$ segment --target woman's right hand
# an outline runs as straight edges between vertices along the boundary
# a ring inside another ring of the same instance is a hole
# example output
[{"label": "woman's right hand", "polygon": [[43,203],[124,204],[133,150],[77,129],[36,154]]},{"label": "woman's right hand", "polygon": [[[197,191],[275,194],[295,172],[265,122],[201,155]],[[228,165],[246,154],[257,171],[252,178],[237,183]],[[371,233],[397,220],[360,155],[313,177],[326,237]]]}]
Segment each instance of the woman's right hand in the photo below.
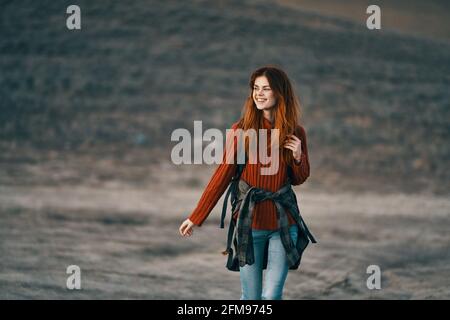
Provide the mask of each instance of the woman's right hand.
[{"label": "woman's right hand", "polygon": [[191,236],[193,233],[194,224],[190,219],[186,219],[181,225],[179,228],[180,235],[184,236],[183,237],[187,236]]}]

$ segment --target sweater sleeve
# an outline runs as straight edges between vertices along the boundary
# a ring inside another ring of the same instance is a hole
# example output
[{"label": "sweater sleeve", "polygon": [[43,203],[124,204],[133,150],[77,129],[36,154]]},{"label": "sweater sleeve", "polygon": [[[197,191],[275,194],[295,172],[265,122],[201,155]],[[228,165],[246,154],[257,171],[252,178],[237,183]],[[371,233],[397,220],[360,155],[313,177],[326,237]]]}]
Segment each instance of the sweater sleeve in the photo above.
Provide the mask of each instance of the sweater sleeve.
[{"label": "sweater sleeve", "polygon": [[309,161],[308,152],[305,129],[303,127],[299,126],[296,131],[295,135],[301,140],[301,146],[302,152],[300,162],[295,162],[291,165],[293,173],[293,177],[292,185],[299,185],[305,182],[308,177],[309,177],[310,173],[310,166]]},{"label": "sweater sleeve", "polygon": [[[237,165],[237,138],[233,137],[234,131],[237,127],[237,123],[233,123],[231,129],[227,135],[225,151],[224,152],[222,161],[214,172],[201,197],[196,207],[189,217],[189,218],[196,226],[201,226],[215,206],[227,188],[236,171]],[[231,157],[234,157],[233,161],[231,161]]]}]

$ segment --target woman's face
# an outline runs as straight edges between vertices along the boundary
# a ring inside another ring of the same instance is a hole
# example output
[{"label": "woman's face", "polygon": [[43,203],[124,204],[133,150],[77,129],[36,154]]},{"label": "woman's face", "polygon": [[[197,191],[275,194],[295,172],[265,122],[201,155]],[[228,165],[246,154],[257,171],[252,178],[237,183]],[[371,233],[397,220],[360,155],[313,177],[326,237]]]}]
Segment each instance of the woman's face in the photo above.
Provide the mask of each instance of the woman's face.
[{"label": "woman's face", "polygon": [[267,110],[271,108],[275,105],[276,101],[272,90],[266,77],[264,76],[260,76],[255,79],[252,96],[257,108],[260,110]]}]

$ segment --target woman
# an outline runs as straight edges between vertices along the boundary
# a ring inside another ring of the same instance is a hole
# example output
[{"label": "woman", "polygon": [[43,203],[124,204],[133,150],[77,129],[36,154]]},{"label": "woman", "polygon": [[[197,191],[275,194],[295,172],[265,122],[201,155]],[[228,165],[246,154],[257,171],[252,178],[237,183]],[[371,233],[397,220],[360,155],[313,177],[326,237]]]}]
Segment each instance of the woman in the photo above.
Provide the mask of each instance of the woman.
[{"label": "woman", "polygon": [[[245,199],[233,213],[233,217],[237,222],[239,233],[237,243],[244,244],[244,236],[252,242],[244,248],[237,246],[236,250],[239,257],[239,267],[242,293],[241,300],[282,299],[283,289],[288,270],[298,267],[302,251],[306,246],[305,241],[300,246],[299,227],[302,235],[308,233],[308,238],[316,242],[299,216],[296,198],[290,186],[302,184],[309,177],[310,171],[305,129],[298,124],[299,104],[294,94],[290,81],[285,73],[277,67],[265,66],[253,72],[249,83],[251,92],[245,103],[242,118],[232,126],[233,131],[239,128],[244,130],[253,129],[278,129],[278,140],[283,148],[273,149],[273,141],[267,140],[267,149],[279,151],[279,165],[275,174],[261,175],[261,168],[266,167],[259,160],[255,163],[247,162],[240,176],[239,187],[241,194],[240,200]],[[201,226],[226,189],[236,172],[237,164],[230,161],[223,161],[216,170],[192,214],[181,224],[179,231],[182,236],[192,236],[195,226]],[[284,190],[290,190],[290,210],[284,210],[277,205],[273,195],[287,185]],[[250,219],[248,235],[238,226],[244,223]],[[225,152],[224,159],[231,154],[236,157],[235,147],[232,152]],[[248,140],[245,144],[246,156],[249,151]],[[263,289],[263,269],[266,269]],[[281,228],[284,220],[286,229]],[[253,196],[245,197],[251,191]],[[244,209],[253,208],[248,213]],[[228,253],[233,253],[228,246]]]}]

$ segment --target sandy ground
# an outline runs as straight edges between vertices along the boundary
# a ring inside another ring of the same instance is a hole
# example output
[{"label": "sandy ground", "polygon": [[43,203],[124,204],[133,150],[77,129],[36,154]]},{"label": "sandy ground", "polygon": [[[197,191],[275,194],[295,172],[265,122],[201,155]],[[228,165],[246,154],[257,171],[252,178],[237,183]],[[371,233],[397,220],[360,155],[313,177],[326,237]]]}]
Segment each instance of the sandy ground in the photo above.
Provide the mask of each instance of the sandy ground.
[{"label": "sandy ground", "polygon": [[[202,190],[197,188],[178,187],[170,195],[152,187],[139,187],[121,184],[110,184],[101,188],[85,186],[52,186],[42,187],[0,186],[0,299],[240,299],[239,273],[229,272],[224,266],[226,258],[219,253],[224,248],[226,233],[218,228],[221,199],[204,226],[195,230],[193,238],[183,238],[178,235],[178,226],[197,202]],[[450,199],[427,195],[407,195],[403,194],[381,195],[373,193],[326,193],[296,186],[301,212],[319,242],[306,250],[300,269],[289,273],[285,289],[285,299],[450,299]],[[369,290],[366,286],[366,268],[371,264],[379,265],[382,273],[381,290]],[[73,264],[81,268],[81,290],[69,291],[66,287],[66,267]]]}]

